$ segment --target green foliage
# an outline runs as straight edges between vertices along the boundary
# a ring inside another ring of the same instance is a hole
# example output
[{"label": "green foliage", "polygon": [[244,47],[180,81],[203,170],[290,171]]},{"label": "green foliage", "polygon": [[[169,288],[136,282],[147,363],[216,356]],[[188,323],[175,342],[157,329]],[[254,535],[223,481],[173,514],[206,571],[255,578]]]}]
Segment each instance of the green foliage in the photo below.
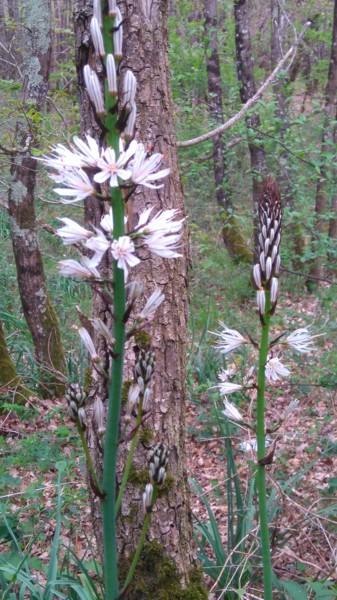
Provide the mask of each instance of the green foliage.
[{"label": "green foliage", "polygon": [[[61,547],[62,499],[62,488],[61,483],[65,468],[65,462],[59,462],[55,465],[58,472],[58,489],[56,509],[56,527],[50,552],[49,563],[47,568],[35,557],[28,556],[34,537],[23,552],[22,547],[18,530],[13,527],[13,517],[7,517],[3,512],[3,524],[0,528],[0,538],[11,540],[11,552],[0,554],[0,587],[3,593],[2,598],[16,598],[18,593],[20,598],[25,598],[25,594],[29,593],[29,597],[35,600],[51,600],[55,598],[71,600],[100,600],[102,596],[102,590],[100,584],[95,581],[100,579],[100,573],[96,571],[96,579],[90,576],[84,562],[76,558],[73,562],[72,569],[76,574],[69,574],[71,551],[67,554],[68,563],[60,565],[59,560],[59,555]],[[36,571],[41,573],[44,578],[36,577]],[[96,566],[95,561],[91,566]],[[34,569],[34,575],[30,569]],[[45,583],[40,583],[41,579]]]}]

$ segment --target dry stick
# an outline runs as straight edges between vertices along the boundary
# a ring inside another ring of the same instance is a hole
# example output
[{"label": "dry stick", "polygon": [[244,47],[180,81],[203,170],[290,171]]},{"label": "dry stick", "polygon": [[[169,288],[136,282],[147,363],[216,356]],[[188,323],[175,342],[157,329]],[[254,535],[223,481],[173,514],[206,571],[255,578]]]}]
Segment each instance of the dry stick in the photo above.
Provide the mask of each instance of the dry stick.
[{"label": "dry stick", "polygon": [[203,142],[214,137],[233,126],[233,125],[245,115],[248,110],[254,106],[263,94],[267,87],[274,82],[278,74],[282,69],[287,61],[295,51],[297,47],[301,42],[311,24],[309,20],[304,26],[303,29],[298,38],[278,64],[253,97],[249,99],[239,112],[225,123],[213,130],[193,139],[182,141],[177,141],[176,146],[180,148],[187,147]]}]

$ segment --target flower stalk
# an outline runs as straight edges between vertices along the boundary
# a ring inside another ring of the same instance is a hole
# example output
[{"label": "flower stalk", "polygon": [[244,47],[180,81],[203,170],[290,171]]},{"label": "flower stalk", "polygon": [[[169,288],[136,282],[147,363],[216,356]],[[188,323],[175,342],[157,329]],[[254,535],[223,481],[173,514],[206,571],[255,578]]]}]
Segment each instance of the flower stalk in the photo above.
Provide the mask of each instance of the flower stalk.
[{"label": "flower stalk", "polygon": [[264,316],[264,325],[262,328],[259,352],[257,403],[257,427],[256,431],[257,435],[257,469],[256,482],[258,494],[260,529],[262,552],[264,587],[264,596],[265,600],[272,600],[272,570],[269,533],[267,507],[265,460],[266,437],[265,430],[265,396],[266,378],[265,371],[267,360],[269,345],[269,334],[271,317],[269,313],[270,309],[270,295],[268,291],[266,294],[266,310]]}]

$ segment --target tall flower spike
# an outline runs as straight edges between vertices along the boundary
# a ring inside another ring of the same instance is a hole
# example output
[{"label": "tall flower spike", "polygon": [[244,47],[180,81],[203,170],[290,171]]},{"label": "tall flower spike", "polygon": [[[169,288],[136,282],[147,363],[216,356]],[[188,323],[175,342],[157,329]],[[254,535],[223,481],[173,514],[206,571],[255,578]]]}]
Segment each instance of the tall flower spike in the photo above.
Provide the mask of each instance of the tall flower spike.
[{"label": "tall flower spike", "polygon": [[278,287],[278,282],[277,278],[279,274],[280,264],[280,258],[279,249],[281,237],[281,229],[282,213],[280,193],[277,183],[273,178],[268,178],[263,181],[260,199],[259,200],[259,224],[258,247],[259,263],[254,266],[253,271],[253,277],[254,283],[257,289],[257,303],[261,319],[265,311],[265,291],[271,292],[271,315],[275,310],[277,301]]}]

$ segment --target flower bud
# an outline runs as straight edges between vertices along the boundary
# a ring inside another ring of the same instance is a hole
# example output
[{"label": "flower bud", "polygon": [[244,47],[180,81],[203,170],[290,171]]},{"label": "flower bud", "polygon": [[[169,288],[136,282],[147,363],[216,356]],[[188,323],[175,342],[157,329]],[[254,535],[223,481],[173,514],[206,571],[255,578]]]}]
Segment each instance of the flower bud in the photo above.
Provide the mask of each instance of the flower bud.
[{"label": "flower bud", "polygon": [[153,486],[151,483],[147,484],[145,488],[145,492],[143,494],[143,503],[145,513],[153,511],[152,510],[152,504],[153,490]]},{"label": "flower bud", "polygon": [[96,53],[102,57],[106,56],[105,55],[105,51],[103,38],[100,25],[98,20],[95,16],[91,19],[90,26],[90,31],[92,38],[93,43]]},{"label": "flower bud", "polygon": [[116,60],[120,61],[123,56],[122,48],[123,44],[123,36],[122,17],[121,13],[118,7],[116,5],[115,9],[115,25],[113,35],[114,53]]}]

